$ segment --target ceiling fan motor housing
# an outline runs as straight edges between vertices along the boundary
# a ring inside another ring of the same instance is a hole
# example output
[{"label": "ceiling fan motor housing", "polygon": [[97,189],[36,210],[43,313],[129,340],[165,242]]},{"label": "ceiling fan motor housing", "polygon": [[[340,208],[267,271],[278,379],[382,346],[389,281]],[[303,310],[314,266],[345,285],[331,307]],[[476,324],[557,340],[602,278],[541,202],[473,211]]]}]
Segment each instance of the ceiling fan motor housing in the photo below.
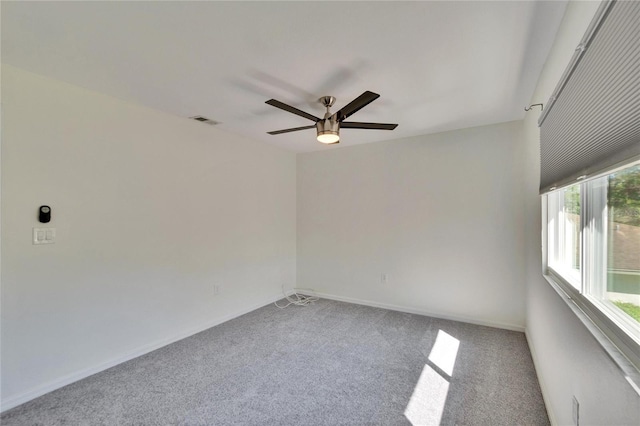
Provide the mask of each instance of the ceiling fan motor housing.
[{"label": "ceiling fan motor housing", "polygon": [[319,142],[330,144],[339,142],[339,122],[333,117],[323,119],[319,120],[316,124],[317,134],[317,138]]}]

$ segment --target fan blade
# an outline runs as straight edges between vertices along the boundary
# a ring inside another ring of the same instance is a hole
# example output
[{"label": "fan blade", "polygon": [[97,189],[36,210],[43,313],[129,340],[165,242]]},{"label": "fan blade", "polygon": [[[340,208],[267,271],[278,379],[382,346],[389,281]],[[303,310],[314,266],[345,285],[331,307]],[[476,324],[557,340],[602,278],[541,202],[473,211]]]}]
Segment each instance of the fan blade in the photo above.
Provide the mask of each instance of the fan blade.
[{"label": "fan blade", "polygon": [[295,128],[291,128],[282,130],[267,132],[267,133],[271,135],[275,135],[285,133],[314,128],[316,127],[315,125],[311,125],[309,126],[299,127]]},{"label": "fan blade", "polygon": [[267,100],[265,103],[289,112],[300,116],[316,122],[321,120],[319,118],[298,109],[289,105],[283,103],[274,99]]},{"label": "fan blade", "polygon": [[364,129],[392,130],[393,130],[399,125],[397,124],[373,123],[357,122],[341,122],[340,125],[341,128]]},{"label": "fan blade", "polygon": [[337,121],[342,121],[361,109],[373,101],[377,99],[381,95],[368,91],[366,91],[334,114],[337,118]]}]

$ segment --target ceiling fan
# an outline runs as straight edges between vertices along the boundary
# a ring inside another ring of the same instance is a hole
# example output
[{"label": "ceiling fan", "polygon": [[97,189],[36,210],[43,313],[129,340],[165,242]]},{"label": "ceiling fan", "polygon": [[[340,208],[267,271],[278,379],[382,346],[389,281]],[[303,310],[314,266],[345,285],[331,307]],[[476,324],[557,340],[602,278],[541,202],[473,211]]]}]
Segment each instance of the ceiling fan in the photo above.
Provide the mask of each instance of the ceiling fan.
[{"label": "ceiling fan", "polygon": [[319,102],[327,109],[324,118],[319,118],[296,108],[274,99],[270,99],[265,103],[308,119],[316,123],[312,125],[267,132],[269,134],[274,135],[302,130],[310,129],[315,127],[317,132],[317,140],[322,143],[329,144],[339,143],[340,139],[339,134],[340,128],[363,129],[392,130],[396,128],[398,124],[371,123],[361,122],[350,122],[344,120],[370,103],[378,98],[380,95],[366,90],[365,92],[338,111],[331,115],[330,108],[335,103],[336,98],[332,96],[326,96],[319,98]]}]

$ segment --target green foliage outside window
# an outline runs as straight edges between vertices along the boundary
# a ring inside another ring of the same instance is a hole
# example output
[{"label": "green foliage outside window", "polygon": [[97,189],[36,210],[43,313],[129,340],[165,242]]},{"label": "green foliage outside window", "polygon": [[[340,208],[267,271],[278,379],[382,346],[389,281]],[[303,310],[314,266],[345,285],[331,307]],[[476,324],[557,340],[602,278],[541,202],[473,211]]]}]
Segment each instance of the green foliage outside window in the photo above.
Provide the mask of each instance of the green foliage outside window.
[{"label": "green foliage outside window", "polygon": [[634,319],[638,322],[640,322],[640,306],[636,305],[632,303],[617,301],[612,302],[628,315]]},{"label": "green foliage outside window", "polygon": [[621,223],[636,226],[640,226],[640,164],[609,176],[608,189],[608,204],[613,217],[613,222]]},{"label": "green foliage outside window", "polygon": [[580,215],[580,194],[579,185],[575,185],[565,189],[564,198],[565,196],[565,208],[566,212],[571,214]]}]

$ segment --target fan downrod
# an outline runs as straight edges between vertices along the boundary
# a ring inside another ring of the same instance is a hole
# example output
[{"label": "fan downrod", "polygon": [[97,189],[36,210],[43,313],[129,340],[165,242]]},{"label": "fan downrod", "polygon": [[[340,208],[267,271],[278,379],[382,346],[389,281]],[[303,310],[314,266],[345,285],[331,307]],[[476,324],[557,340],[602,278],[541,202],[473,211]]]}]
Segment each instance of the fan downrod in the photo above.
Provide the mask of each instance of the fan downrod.
[{"label": "fan downrod", "polygon": [[332,96],[323,96],[318,99],[318,100],[326,109],[326,113],[329,114],[329,110],[331,106],[335,103],[336,98]]}]

